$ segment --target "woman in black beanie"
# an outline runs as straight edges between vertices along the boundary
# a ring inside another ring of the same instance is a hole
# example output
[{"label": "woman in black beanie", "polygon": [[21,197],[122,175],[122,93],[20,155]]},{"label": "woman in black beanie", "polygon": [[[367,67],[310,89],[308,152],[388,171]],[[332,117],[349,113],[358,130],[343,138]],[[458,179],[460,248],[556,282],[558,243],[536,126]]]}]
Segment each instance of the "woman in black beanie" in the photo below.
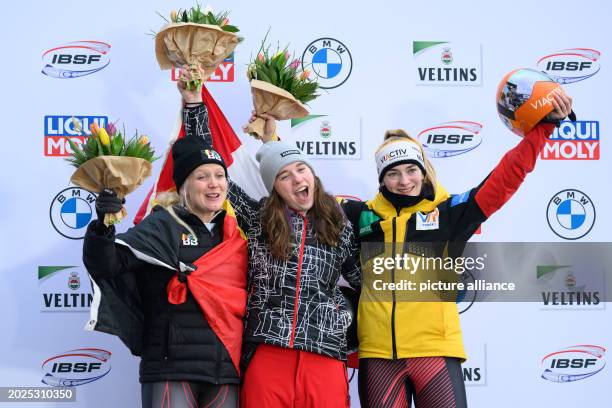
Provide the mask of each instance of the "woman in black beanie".
[{"label": "woman in black beanie", "polygon": [[83,259],[94,285],[94,299],[88,328],[118,335],[133,354],[141,357],[142,407],[238,407],[239,364],[246,299],[246,241],[237,224],[233,210],[226,198],[228,186],[226,167],[219,153],[191,138],[178,140],[173,147],[174,176],[177,192],[159,198],[158,204],[145,219],[126,233],[115,235],[115,227],[103,224],[104,214],[117,212],[122,204],[113,191],[103,190],[96,201],[97,218],[89,225],[84,242]]}]

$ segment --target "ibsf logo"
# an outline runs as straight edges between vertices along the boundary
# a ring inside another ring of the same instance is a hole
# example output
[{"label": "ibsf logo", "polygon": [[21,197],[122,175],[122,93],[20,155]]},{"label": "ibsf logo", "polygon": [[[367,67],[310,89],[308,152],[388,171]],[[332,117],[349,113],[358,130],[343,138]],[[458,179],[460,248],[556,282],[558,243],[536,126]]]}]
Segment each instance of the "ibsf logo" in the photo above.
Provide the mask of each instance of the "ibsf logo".
[{"label": "ibsf logo", "polygon": [[312,71],[320,88],[326,89],[330,89],[338,87],[346,82],[350,75],[352,70],[352,59],[351,54],[347,47],[341,42],[332,38],[320,38],[310,43],[303,52],[302,59],[302,69]]},{"label": "ibsf logo", "polygon": [[[216,69],[214,73],[207,79],[207,82],[234,82],[234,53],[232,52]],[[179,75],[179,68],[174,67],[171,71],[171,81],[178,81]]]},{"label": "ibsf logo", "polygon": [[589,233],[595,222],[596,215],[594,205],[591,199],[581,191],[573,189],[567,189],[559,192],[553,196],[549,202],[547,209],[547,220],[549,226],[555,234],[562,238],[569,240],[575,240],[581,238]]},{"label": "ibsf logo", "polygon": [[50,220],[55,230],[61,235],[70,239],[83,239],[85,230],[92,218],[95,206],[96,195],[84,189],[76,187],[71,187],[63,190],[54,197],[50,207]]},{"label": "ibsf logo", "polygon": [[560,383],[572,382],[585,379],[594,375],[602,371],[606,364],[604,358],[606,349],[602,347],[594,345],[575,345],[559,351],[551,353],[544,357],[541,361],[541,363],[545,369],[541,376],[544,380]]},{"label": "ibsf logo", "polygon": [[42,73],[48,76],[61,79],[76,78],[92,74],[101,70],[108,66],[110,62],[108,54],[111,47],[109,44],[97,41],[76,41],[57,47],[51,49],[43,53],[43,65]]},{"label": "ibsf logo", "polygon": [[545,72],[556,81],[562,84],[567,84],[584,80],[593,76],[600,70],[600,65],[598,61],[601,55],[599,51],[593,49],[581,48],[564,49],[557,52],[543,57],[538,60],[537,65],[538,69]]},{"label": "ibsf logo", "polygon": [[574,122],[568,121],[562,121],[557,129],[556,127],[553,134],[546,142],[546,144],[541,154],[542,160],[599,160],[600,156],[599,139],[599,121],[578,121]]},{"label": "ibsf logo", "polygon": [[83,385],[100,379],[108,374],[111,369],[110,362],[111,352],[102,349],[90,348],[84,348],[69,351],[49,358],[42,363],[43,376],[42,383],[55,387],[69,387]]},{"label": "ibsf logo", "polygon": [[424,148],[428,153],[430,157],[437,158],[442,158],[455,156],[463,154],[475,149],[483,142],[480,133],[483,127],[480,123],[468,121],[454,121],[445,123],[423,130],[417,135],[417,139],[421,142]]},{"label": "ibsf logo", "polygon": [[[105,127],[108,122],[108,116],[71,116],[49,115],[44,117],[44,156],[69,156],[72,152],[68,139],[72,140],[78,147],[85,142],[86,138],[91,135],[89,127],[92,123],[96,123],[100,128]],[[75,128],[75,118],[83,130]]]}]

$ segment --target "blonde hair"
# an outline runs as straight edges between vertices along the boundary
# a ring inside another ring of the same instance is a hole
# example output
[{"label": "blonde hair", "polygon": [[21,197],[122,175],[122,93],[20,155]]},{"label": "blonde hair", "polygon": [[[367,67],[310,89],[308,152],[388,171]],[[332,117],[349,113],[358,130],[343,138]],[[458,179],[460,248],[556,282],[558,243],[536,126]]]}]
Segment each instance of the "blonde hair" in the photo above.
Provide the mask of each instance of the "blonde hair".
[{"label": "blonde hair", "polygon": [[188,203],[186,188],[187,181],[185,181],[178,193],[175,191],[164,192],[159,194],[154,201],[154,204],[161,205],[179,225],[183,226],[191,235],[196,236],[195,232],[191,229],[189,225],[178,216],[174,210],[173,206],[178,205],[185,208],[192,213],[191,208]]},{"label": "blonde hair", "polygon": [[378,147],[377,151],[381,149],[385,146],[391,143],[401,141],[409,141],[417,145],[424,160],[425,166],[425,183],[431,186],[435,196],[437,183],[437,176],[434,167],[428,159],[426,154],[420,141],[410,135],[402,129],[395,129],[391,130],[387,130],[384,135],[384,142]]}]

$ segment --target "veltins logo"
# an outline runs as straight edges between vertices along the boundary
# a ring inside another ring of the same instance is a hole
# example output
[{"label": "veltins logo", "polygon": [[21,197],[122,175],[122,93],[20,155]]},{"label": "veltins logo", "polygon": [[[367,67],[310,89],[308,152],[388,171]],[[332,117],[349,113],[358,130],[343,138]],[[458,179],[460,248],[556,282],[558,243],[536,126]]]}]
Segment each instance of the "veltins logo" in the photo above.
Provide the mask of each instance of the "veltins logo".
[{"label": "veltins logo", "polygon": [[[234,82],[234,52],[232,52],[216,69],[214,73],[208,78],[206,82]],[[171,71],[171,81],[178,81],[179,75],[179,68],[174,67]]]},{"label": "veltins logo", "polygon": [[90,75],[103,69],[110,64],[109,53],[111,46],[107,43],[96,41],[76,41],[53,48],[43,53],[42,57],[44,66],[41,73],[51,77],[64,79],[81,77],[86,75]]},{"label": "veltins logo", "polygon": [[469,350],[467,350],[470,358],[462,364],[463,378],[466,386],[486,386],[487,370],[487,346],[485,342],[477,345],[471,344]]},{"label": "veltins logo", "polygon": [[543,288],[541,292],[543,309],[548,310],[570,309],[574,310],[578,309],[582,310],[603,309],[604,306],[602,302],[605,289],[604,282],[604,273],[602,269],[583,265],[576,267],[572,265],[538,265],[536,271],[537,285]]},{"label": "veltins logo", "polygon": [[452,121],[428,128],[422,131],[417,135],[417,139],[421,142],[424,148],[432,158],[440,158],[451,157],[463,154],[475,149],[482,143],[482,138],[480,134],[483,126],[479,123],[470,121]]},{"label": "veltins logo", "polygon": [[557,129],[556,127],[553,134],[546,142],[546,144],[541,154],[542,160],[599,160],[600,156],[600,148],[599,121],[562,121]]},{"label": "veltins logo", "polygon": [[308,69],[315,75],[320,88],[326,89],[330,89],[338,87],[346,82],[350,75],[352,70],[352,59],[349,49],[341,42],[332,38],[320,38],[310,43],[303,52],[302,59],[302,70]]},{"label": "veltins logo", "polygon": [[361,159],[361,119],[355,118],[338,117],[330,115],[309,115],[304,118],[294,119],[291,120],[291,130],[297,147],[309,157],[323,159]]},{"label": "veltins logo", "polygon": [[600,65],[598,61],[601,55],[599,51],[593,49],[581,48],[573,48],[571,49],[565,49],[545,56],[539,59],[537,63],[538,69],[545,72],[556,81],[562,84],[567,84],[587,79],[595,75],[600,69]]},{"label": "veltins logo", "polygon": [[[44,117],[44,156],[68,156],[73,152],[67,140],[69,139],[79,146],[84,143],[87,137],[91,135],[89,128],[90,124],[95,123],[101,128],[106,126],[108,120],[108,116],[82,116],[48,115]],[[76,130],[72,119],[73,117],[81,123],[82,127],[82,131]]]},{"label": "veltins logo", "polygon": [[446,41],[413,41],[413,57],[416,69],[416,85],[453,85],[476,86],[482,85],[482,52],[480,44],[450,42]]},{"label": "veltins logo", "polygon": [[585,379],[594,375],[602,371],[606,364],[604,358],[606,349],[602,347],[594,345],[575,345],[546,355],[540,362],[545,369],[540,377],[546,380],[559,383],[572,382]]},{"label": "veltins logo", "polygon": [[110,362],[111,352],[102,349],[92,348],[79,349],[71,350],[49,358],[42,363],[43,376],[42,383],[55,387],[69,387],[83,385],[100,379],[105,376],[110,372],[111,368]]},{"label": "veltins logo", "polygon": [[596,215],[594,205],[590,198],[582,192],[574,189],[567,189],[559,192],[553,196],[549,202],[547,209],[547,220],[549,226],[555,234],[562,238],[569,240],[575,240],[581,238],[590,232],[595,222]]},{"label": "veltins logo", "polygon": [[91,285],[89,285],[87,273],[74,266],[38,266],[38,281],[41,294],[41,300],[40,305],[41,311],[50,312],[60,311],[65,312],[87,312],[93,300],[93,295],[91,292]]},{"label": "veltins logo", "polygon": [[50,208],[50,220],[55,230],[61,235],[70,239],[83,239],[86,228],[92,218],[95,208],[96,195],[84,189],[77,187],[71,187],[63,190],[56,195],[52,201]]}]

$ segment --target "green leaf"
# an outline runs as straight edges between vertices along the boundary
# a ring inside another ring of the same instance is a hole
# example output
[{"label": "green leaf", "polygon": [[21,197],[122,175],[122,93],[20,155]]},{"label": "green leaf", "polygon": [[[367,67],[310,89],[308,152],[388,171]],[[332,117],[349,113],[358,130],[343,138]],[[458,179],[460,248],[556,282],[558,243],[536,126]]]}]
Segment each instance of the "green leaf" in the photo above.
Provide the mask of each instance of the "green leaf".
[{"label": "green leaf", "polygon": [[236,26],[232,25],[225,25],[221,27],[223,31],[235,33],[240,31]]},{"label": "green leaf", "polygon": [[111,148],[111,154],[114,155],[119,155],[123,148],[123,139],[120,133],[117,133],[113,138],[110,148]]}]

